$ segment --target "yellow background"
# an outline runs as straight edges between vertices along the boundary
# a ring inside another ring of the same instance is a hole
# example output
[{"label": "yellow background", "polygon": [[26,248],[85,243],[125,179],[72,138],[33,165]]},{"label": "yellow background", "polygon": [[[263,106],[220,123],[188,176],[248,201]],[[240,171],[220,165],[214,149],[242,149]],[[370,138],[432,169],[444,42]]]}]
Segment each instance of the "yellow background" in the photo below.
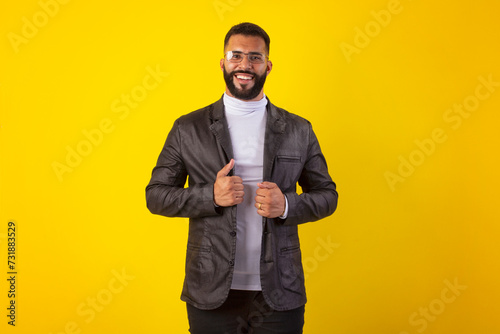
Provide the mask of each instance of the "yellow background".
[{"label": "yellow background", "polygon": [[[2,333],[188,333],[185,306],[179,299],[182,285],[188,221],[151,215],[146,208],[144,190],[172,122],[179,116],[214,102],[223,93],[224,83],[219,67],[225,33],[234,24],[247,20],[261,25],[271,36],[271,56],[274,66],[264,90],[274,104],[311,120],[340,193],[338,210],[332,217],[300,227],[308,297],[305,333],[381,334],[448,333],[487,334],[500,332],[499,244],[498,165],[500,86],[485,88],[479,78],[500,82],[500,3],[486,0],[448,1],[266,1],[256,0],[152,1],[72,1],[54,6],[53,0],[3,2],[0,11],[0,210],[1,305]],[[17,223],[17,327],[7,326],[7,222]],[[67,164],[68,148],[85,150],[86,132],[97,130],[102,122],[110,122],[101,140],[86,149],[86,156],[58,179],[53,163]],[[454,104],[473,103],[477,88],[484,98],[467,117],[451,122],[444,119]],[[124,95],[147,93],[126,115],[111,106]],[[386,173],[397,174],[402,160],[412,158],[420,164],[391,186]],[[140,90],[150,68],[166,73],[152,90]],[[445,137],[424,155],[415,141],[427,142],[436,128]],[[348,44],[358,50],[348,56],[341,49]],[[116,279],[117,272],[127,275],[124,283]],[[446,282],[461,286],[454,294]],[[24,26],[37,21],[37,32]],[[50,15],[43,13],[43,3],[49,4]]]}]

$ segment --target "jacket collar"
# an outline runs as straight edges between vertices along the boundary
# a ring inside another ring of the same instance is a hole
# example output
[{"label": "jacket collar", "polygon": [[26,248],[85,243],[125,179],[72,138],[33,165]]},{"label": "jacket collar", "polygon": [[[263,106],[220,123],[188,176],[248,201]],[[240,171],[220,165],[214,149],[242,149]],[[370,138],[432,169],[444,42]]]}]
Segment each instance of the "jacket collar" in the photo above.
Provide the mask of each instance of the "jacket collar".
[{"label": "jacket collar", "polygon": [[[267,108],[267,122],[265,134],[264,155],[264,167],[263,176],[265,181],[270,181],[271,173],[275,156],[281,144],[286,127],[285,112],[281,109],[273,105],[267,97],[268,101],[266,108]],[[211,121],[210,129],[213,133],[224,150],[227,159],[226,164],[233,156],[232,146],[226,118],[224,110],[223,98],[221,97],[219,100],[212,104],[209,114]]]}]

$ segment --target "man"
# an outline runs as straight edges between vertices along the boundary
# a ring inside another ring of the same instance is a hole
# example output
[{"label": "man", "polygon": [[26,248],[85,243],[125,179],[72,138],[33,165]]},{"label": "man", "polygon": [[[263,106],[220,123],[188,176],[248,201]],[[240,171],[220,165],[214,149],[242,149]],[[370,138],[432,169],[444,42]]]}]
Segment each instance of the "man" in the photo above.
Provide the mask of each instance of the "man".
[{"label": "man", "polygon": [[[256,24],[242,23],[231,28],[224,40],[224,58],[219,62],[226,84],[226,90],[221,99],[206,107],[183,116],[176,120],[168,136],[146,190],[147,206],[152,213],[172,217],[189,217],[189,231],[186,260],[186,274],[181,299],[187,302],[187,310],[191,333],[262,333],[302,333],[306,298],[297,225],[326,217],[335,211],[337,204],[336,186],[330,177],[316,137],[309,122],[271,104],[263,92],[264,83],[272,68],[272,62],[268,59],[270,40],[266,32]],[[303,190],[299,196],[296,189],[297,181]]]}]

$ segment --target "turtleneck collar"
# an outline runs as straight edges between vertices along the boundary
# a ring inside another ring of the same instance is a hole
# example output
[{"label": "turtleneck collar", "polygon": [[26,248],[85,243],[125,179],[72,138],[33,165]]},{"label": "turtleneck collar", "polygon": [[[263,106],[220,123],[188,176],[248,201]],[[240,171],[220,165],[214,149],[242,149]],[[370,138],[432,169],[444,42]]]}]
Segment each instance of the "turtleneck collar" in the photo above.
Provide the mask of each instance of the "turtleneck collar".
[{"label": "turtleneck collar", "polygon": [[256,111],[265,109],[268,101],[264,93],[262,100],[256,101],[243,101],[230,96],[224,93],[223,100],[226,112],[235,115],[245,115]]}]

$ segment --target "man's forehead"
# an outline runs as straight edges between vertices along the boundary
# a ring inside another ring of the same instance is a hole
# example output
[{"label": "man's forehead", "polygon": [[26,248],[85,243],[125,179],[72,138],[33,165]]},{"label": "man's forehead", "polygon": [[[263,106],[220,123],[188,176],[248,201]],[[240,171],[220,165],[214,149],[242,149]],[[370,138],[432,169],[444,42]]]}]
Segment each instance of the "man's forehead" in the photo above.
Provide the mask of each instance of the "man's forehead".
[{"label": "man's forehead", "polygon": [[260,52],[265,51],[266,48],[264,39],[260,36],[256,36],[237,34],[231,36],[227,44],[226,49],[237,50],[234,48],[248,49],[248,51],[255,51]]}]

